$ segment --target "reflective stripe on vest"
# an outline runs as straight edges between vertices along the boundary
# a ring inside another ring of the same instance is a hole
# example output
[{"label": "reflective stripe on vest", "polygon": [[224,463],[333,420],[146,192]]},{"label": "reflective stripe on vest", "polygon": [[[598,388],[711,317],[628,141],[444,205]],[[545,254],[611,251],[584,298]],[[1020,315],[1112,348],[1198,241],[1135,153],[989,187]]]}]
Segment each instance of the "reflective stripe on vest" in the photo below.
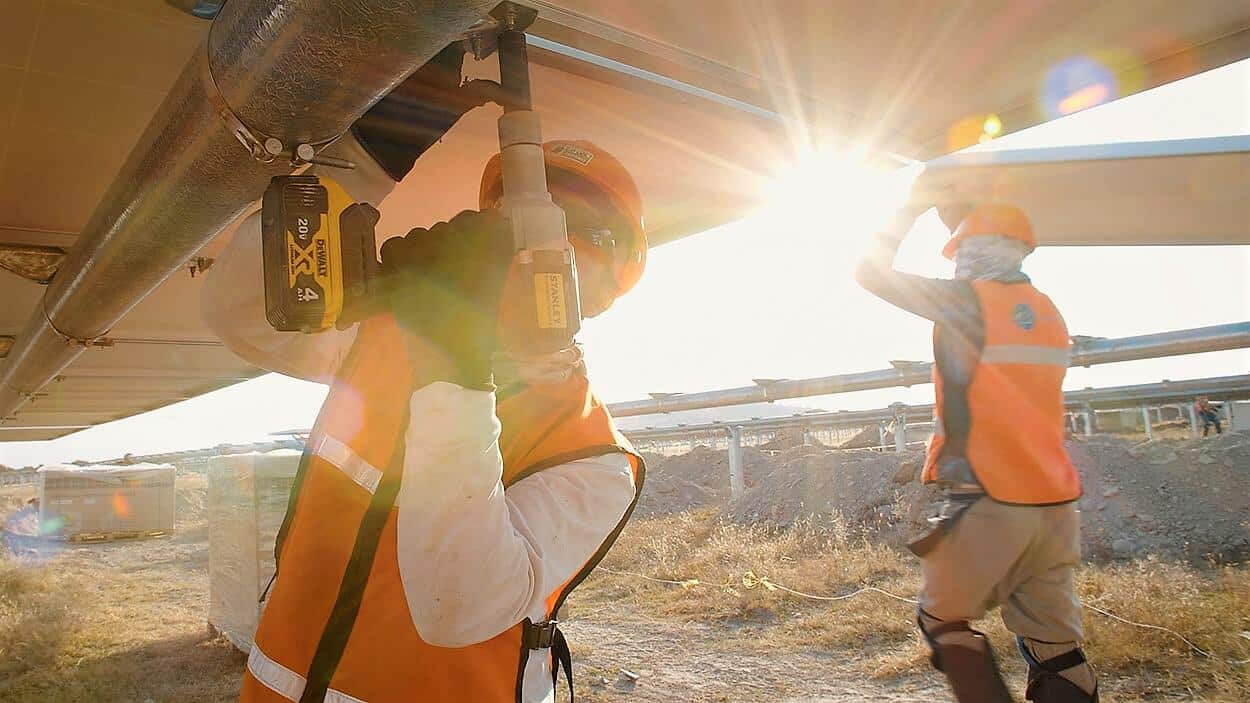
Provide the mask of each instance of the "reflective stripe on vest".
[{"label": "reflective stripe on vest", "polygon": [[984,364],[1017,364],[1058,366],[1066,369],[1069,365],[1070,357],[1070,350],[1066,348],[1061,349],[1053,347],[1030,345],[992,345],[984,348],[980,356],[980,362]]},{"label": "reflective stripe on vest", "polygon": [[305,688],[306,682],[304,677],[290,670],[266,656],[259,645],[253,644],[248,658],[247,667],[249,671],[255,679],[279,695],[291,701],[299,701]]},{"label": "reflective stripe on vest", "polygon": [[[423,642],[409,614],[397,552],[400,509],[393,502],[403,472],[404,438],[412,389],[411,365],[404,332],[391,318],[375,318],[360,325],[355,345],[334,383],[308,443],[283,531],[281,577],[276,580],[256,635],[255,660],[244,679],[242,700],[269,703],[278,699],[322,703],[394,703],[399,701],[511,703],[520,699],[526,663],[531,656],[552,657],[551,653],[523,646],[524,623],[518,623],[485,642],[447,649]],[[563,384],[522,391],[497,401],[504,489],[537,471],[616,451],[629,455],[638,499],[646,469],[580,374]],[[632,510],[633,505],[584,568],[547,596],[547,618],[607,550]]]},{"label": "reflective stripe on vest", "polygon": [[351,448],[329,435],[323,435],[313,441],[310,450],[313,454],[333,465],[349,477],[352,481],[366,490],[371,494],[375,493],[382,478],[383,473],[354,452]]},{"label": "reflective stripe on vest", "polygon": [[956,378],[944,378],[937,345],[950,343],[957,330],[936,329],[934,379],[936,393],[935,432],[931,440],[922,479],[926,482],[962,483],[969,467],[982,488],[994,499],[1008,504],[1043,505],[1069,502],[1080,497],[1080,479],[1064,447],[1065,412],[1062,387],[1069,361],[1069,335],[1064,321],[1052,302],[1028,283],[1009,284],[991,281],[975,281],[970,284],[977,296],[981,317],[983,340],[969,363],[975,364],[964,386]]}]

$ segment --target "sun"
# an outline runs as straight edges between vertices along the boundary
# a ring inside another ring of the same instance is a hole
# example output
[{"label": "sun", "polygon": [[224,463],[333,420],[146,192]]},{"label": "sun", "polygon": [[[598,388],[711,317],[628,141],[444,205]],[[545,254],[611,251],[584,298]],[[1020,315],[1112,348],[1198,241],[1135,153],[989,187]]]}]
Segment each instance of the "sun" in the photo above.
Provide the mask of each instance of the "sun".
[{"label": "sun", "polygon": [[894,162],[873,157],[866,148],[812,147],[773,169],[773,176],[765,187],[765,203],[757,213],[758,221],[767,222],[770,227],[811,237],[831,239],[828,243],[845,252],[858,252],[870,236],[884,227],[907,201],[912,185],[923,169],[922,165],[903,167]]}]

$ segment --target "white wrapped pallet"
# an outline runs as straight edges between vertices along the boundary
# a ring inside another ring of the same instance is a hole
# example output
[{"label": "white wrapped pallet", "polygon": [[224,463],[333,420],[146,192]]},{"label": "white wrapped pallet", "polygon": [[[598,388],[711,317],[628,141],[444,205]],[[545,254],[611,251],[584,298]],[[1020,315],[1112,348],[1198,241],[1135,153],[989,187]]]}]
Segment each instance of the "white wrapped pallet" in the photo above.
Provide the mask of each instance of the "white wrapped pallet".
[{"label": "white wrapped pallet", "polygon": [[48,465],[38,469],[40,530],[42,534],[73,538],[90,535],[103,537],[173,531],[175,519],[175,468],[168,464],[136,464],[132,465]]},{"label": "white wrapped pallet", "polygon": [[293,450],[279,450],[271,452],[214,457],[208,463],[209,569],[209,625],[244,652],[249,651],[262,608],[260,598],[274,573],[274,545],[287,505],[287,500],[298,468],[300,453]]}]

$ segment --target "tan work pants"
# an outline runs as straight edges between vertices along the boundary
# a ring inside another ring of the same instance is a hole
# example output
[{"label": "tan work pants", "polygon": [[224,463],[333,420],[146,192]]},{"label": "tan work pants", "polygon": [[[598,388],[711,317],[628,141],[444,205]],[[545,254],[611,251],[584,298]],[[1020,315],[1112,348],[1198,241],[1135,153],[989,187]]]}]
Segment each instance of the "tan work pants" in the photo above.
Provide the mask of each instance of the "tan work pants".
[{"label": "tan work pants", "polygon": [[1006,505],[985,497],[972,504],[921,560],[924,583],[919,604],[930,615],[944,621],[977,620],[996,605],[1001,606],[1003,622],[1015,634],[1031,640],[1055,643],[1078,642],[1083,639],[1081,606],[1074,589],[1073,572],[1080,559],[1080,523],[1075,503],[1044,507]]}]

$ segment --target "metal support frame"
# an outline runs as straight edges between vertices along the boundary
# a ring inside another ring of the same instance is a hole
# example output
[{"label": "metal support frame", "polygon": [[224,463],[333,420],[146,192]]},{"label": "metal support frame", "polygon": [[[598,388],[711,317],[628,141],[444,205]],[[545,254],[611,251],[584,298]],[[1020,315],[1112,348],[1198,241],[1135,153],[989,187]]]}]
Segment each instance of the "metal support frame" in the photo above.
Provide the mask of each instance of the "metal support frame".
[{"label": "metal support frame", "polygon": [[[1137,409],[1144,405],[1151,407],[1179,402],[1188,405],[1195,396],[1208,396],[1215,399],[1250,399],[1250,374],[1069,391],[1065,395],[1065,403],[1072,419],[1074,433],[1092,434],[1097,423],[1095,409]],[[744,432],[744,439],[764,437],[785,428],[805,426],[820,430],[878,425],[880,445],[885,445],[885,431],[894,419],[894,408],[888,407],[866,410],[808,413],[792,416],[662,427],[649,427],[625,431],[632,441],[686,441],[693,434],[723,436],[729,424],[741,426]],[[926,425],[935,409],[932,404],[907,406],[908,433],[927,431]],[[1077,423],[1089,427],[1087,432],[1077,429]]]},{"label": "metal support frame", "polygon": [[1141,407],[1141,411],[1143,418],[1144,431],[1148,440],[1153,440],[1153,432],[1151,412],[1149,406],[1144,405]]},{"label": "metal support frame", "polygon": [[894,403],[890,407],[894,415],[893,423],[894,429],[895,451],[902,452],[906,449],[907,421],[907,405],[900,403]]},{"label": "metal support frame", "polygon": [[262,0],[234,0],[224,5],[203,45],[191,58],[69,252],[33,314],[23,326],[0,374],[0,416],[8,416],[70,365],[91,341],[106,335],[115,324],[256,200],[272,176],[290,173],[297,162],[260,158],[249,136],[265,135],[266,154],[277,155],[269,146],[322,145],[342,135],[361,114],[496,5],[492,0],[337,0],[288,0],[279,4]]},{"label": "metal support frame", "polygon": [[[919,363],[898,368],[794,380],[780,380],[743,387],[674,395],[611,404],[608,409],[617,417],[657,414],[685,410],[710,408],[895,387],[908,387],[932,382],[932,364]],[[1250,347],[1250,321],[1113,339],[1085,339],[1072,347],[1070,366],[1082,366]]]},{"label": "metal support frame", "polygon": [[731,497],[735,499],[741,496],[744,491],[743,464],[743,454],[742,447],[743,427],[736,425],[728,427],[728,458],[730,487]]}]

